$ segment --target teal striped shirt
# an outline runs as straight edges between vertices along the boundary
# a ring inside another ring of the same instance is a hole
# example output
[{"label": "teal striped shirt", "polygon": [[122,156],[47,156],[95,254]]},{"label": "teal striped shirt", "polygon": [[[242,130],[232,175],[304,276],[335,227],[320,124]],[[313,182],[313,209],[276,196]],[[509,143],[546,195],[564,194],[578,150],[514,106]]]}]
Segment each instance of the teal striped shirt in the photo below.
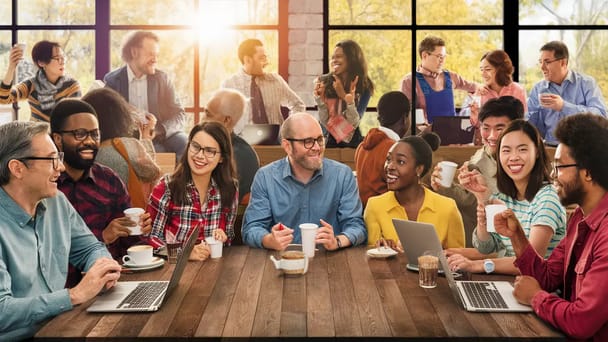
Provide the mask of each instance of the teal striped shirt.
[{"label": "teal striped shirt", "polygon": [[[497,193],[490,197],[503,201],[508,208],[512,209],[522,226],[528,238],[530,234],[531,227],[535,225],[542,225],[550,227],[554,232],[544,258],[547,258],[565,234],[566,224],[566,211],[560,202],[556,190],[549,184],[541,187],[534,197],[531,202],[524,200],[516,200],[505,194],[501,193]],[[515,254],[510,239],[493,232],[492,234],[499,238],[506,247],[506,256],[515,256]]]}]

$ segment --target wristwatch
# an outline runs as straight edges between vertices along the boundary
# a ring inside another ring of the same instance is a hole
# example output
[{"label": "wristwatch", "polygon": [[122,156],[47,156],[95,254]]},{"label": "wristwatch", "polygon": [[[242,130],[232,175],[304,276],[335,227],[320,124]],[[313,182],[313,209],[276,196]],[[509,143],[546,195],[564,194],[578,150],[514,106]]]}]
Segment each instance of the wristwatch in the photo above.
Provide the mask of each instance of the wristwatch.
[{"label": "wristwatch", "polygon": [[337,243],[337,250],[342,249],[342,243],[340,239],[339,240],[338,236],[335,236]]},{"label": "wristwatch", "polygon": [[490,273],[494,272],[495,268],[495,264],[493,260],[487,259],[486,258],[483,262],[484,271],[489,274]]}]

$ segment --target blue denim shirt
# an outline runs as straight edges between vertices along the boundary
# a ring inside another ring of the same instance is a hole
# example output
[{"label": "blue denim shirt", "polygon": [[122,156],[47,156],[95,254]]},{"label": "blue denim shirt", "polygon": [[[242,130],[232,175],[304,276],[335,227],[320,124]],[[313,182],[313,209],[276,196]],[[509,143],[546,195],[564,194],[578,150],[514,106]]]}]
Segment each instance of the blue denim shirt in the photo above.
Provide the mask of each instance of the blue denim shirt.
[{"label": "blue denim shirt", "polygon": [[257,173],[252,184],[250,201],[245,213],[242,232],[243,240],[247,245],[262,248],[262,238],[270,232],[271,227],[280,222],[294,230],[294,243],[301,243],[301,236],[298,226],[302,223],[316,223],[320,225],[320,218],[332,225],[335,234],[344,234],[353,245],[358,245],[366,242],[367,234],[362,217],[362,205],[359,198],[357,185],[351,169],[344,164],[324,158],[322,169],[316,172],[307,184],[303,184],[294,177],[287,157],[262,167]]},{"label": "blue denim shirt", "polygon": [[[595,80],[591,77],[569,70],[567,75],[561,85],[556,84],[547,80],[543,80],[534,85],[528,99],[528,120],[535,125],[544,138],[546,142],[554,145],[558,143],[553,134],[559,120],[567,116],[583,112],[588,112],[599,115],[606,116],[606,106],[600,89]],[[538,95],[542,93],[551,93],[559,95],[563,98],[564,103],[561,113],[548,108],[541,108]]]},{"label": "blue denim shirt", "polygon": [[44,321],[72,308],[68,290],[64,288],[68,269],[69,261],[87,271],[99,257],[111,257],[104,245],[91,233],[82,219],[62,193],[58,191],[56,196],[44,199],[37,205],[35,217],[29,216],[0,186],[0,340],[11,340],[31,337]]}]

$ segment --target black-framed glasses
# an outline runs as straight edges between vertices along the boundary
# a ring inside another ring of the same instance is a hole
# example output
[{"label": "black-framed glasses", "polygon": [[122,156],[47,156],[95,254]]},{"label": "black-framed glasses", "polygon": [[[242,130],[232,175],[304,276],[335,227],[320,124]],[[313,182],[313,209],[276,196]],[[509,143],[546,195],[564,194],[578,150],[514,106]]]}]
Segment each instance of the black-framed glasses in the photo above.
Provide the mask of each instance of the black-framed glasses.
[{"label": "black-framed glasses", "polygon": [[62,55],[58,56],[52,56],[51,59],[55,60],[60,63],[64,63],[67,59],[67,57]]},{"label": "black-framed glasses", "polygon": [[85,129],[76,129],[74,130],[59,131],[59,133],[64,134],[69,133],[73,135],[74,139],[80,141],[84,141],[88,136],[92,137],[90,138],[96,141],[100,140],[100,133],[99,129],[95,129],[89,131]]},{"label": "black-framed glasses", "polygon": [[207,147],[201,146],[201,145],[193,141],[189,143],[189,151],[194,155],[196,155],[200,153],[200,151],[203,151],[204,156],[208,158],[214,158],[218,152],[217,148]]},{"label": "black-framed glasses", "polygon": [[564,59],[565,58],[556,58],[552,60],[544,60],[540,61],[539,59],[538,64],[540,66],[546,66],[554,62]]},{"label": "black-framed glasses", "polygon": [[569,164],[565,164],[559,165],[554,162],[551,163],[552,170],[555,175],[558,173],[559,169],[573,167],[578,167],[579,165],[575,163]]},{"label": "black-framed glasses", "polygon": [[54,157],[45,157],[33,156],[23,157],[16,160],[22,161],[26,160],[52,160],[53,169],[58,171],[60,167],[60,163],[63,163],[64,157],[64,152],[58,152],[58,155]]},{"label": "black-framed glasses", "polygon": [[320,147],[324,147],[326,139],[325,136],[321,135],[316,138],[305,138],[301,139],[291,138],[284,138],[287,140],[293,142],[299,142],[303,143],[305,149],[312,149],[314,146],[315,141]]}]

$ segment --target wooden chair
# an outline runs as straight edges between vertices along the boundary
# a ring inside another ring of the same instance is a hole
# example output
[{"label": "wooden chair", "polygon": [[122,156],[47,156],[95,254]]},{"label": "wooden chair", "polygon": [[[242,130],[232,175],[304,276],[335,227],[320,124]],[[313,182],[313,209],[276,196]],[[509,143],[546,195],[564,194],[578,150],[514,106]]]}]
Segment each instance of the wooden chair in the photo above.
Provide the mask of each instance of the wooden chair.
[{"label": "wooden chair", "polygon": [[166,174],[171,173],[174,171],[176,164],[176,157],[175,153],[156,153],[155,156],[155,160],[158,166],[160,167],[162,174]]}]

